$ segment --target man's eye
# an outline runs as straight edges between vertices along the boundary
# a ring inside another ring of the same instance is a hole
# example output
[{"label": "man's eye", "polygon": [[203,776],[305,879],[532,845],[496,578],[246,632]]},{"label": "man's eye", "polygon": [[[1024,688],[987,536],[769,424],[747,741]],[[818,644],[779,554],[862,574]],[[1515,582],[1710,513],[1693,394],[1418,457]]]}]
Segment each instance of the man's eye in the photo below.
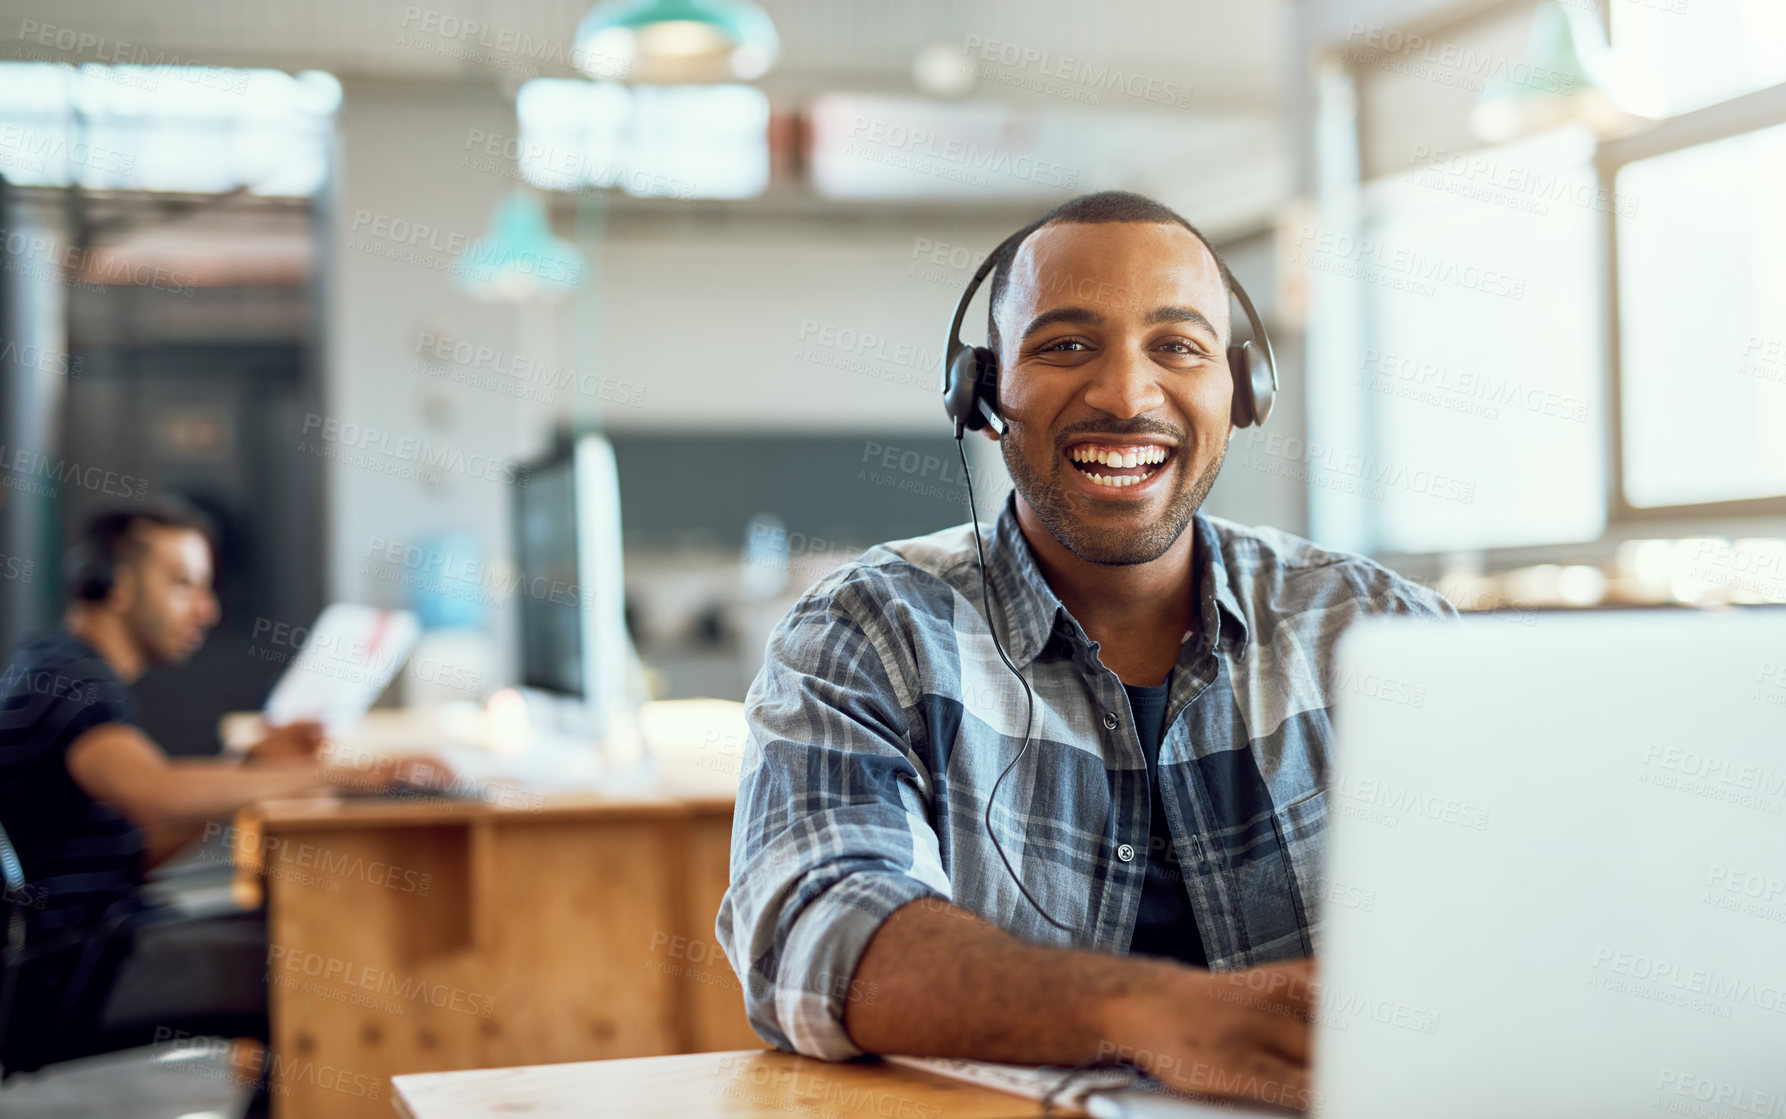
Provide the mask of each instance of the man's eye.
[{"label": "man's eye", "polygon": [[1162,344],[1162,347],[1176,353],[1194,356],[1207,356],[1207,352],[1200,346],[1181,340],[1174,340]]},{"label": "man's eye", "polygon": [[1087,348],[1083,340],[1075,338],[1064,338],[1047,344],[1042,347],[1043,351],[1073,352]]}]

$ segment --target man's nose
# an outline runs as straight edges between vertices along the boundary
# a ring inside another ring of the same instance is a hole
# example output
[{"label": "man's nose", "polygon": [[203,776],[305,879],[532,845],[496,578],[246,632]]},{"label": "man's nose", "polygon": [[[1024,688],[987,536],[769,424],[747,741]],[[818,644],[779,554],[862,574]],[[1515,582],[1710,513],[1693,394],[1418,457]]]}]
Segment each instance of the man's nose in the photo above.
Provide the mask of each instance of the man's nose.
[{"label": "man's nose", "polygon": [[1164,404],[1164,394],[1158,382],[1158,371],[1145,354],[1125,348],[1111,353],[1095,372],[1084,394],[1085,403],[1090,407],[1122,419],[1133,418],[1157,409]]}]

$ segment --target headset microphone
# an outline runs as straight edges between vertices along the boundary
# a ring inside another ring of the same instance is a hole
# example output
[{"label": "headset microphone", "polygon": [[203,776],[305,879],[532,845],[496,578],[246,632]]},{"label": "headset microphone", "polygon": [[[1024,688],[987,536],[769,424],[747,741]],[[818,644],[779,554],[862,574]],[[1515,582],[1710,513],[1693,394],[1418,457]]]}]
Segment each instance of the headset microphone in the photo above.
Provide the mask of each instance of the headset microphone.
[{"label": "headset microphone", "polygon": [[[952,421],[966,484],[988,628],[999,659],[1024,687],[1026,698],[1025,735],[1019,751],[999,774],[987,796],[983,822],[996,853],[1020,893],[1047,923],[1071,935],[1078,930],[1055,919],[1030,893],[1003,850],[991,822],[992,807],[1003,781],[1028,751],[1032,735],[1034,692],[1029,682],[1010,659],[999,638],[971,479],[964,446],[964,432],[989,427],[1002,437],[1008,428],[998,403],[998,359],[990,347],[965,345],[959,334],[972,298],[1000,259],[1036,227],[1031,226],[1010,235],[989,253],[966,286],[954,313],[945,350],[942,389],[946,413]],[[1244,288],[1223,269],[1224,280],[1247,317],[1252,339],[1228,346],[1227,355],[1234,386],[1230,419],[1235,427],[1261,426],[1271,413],[1279,385],[1273,352],[1264,324]]]}]

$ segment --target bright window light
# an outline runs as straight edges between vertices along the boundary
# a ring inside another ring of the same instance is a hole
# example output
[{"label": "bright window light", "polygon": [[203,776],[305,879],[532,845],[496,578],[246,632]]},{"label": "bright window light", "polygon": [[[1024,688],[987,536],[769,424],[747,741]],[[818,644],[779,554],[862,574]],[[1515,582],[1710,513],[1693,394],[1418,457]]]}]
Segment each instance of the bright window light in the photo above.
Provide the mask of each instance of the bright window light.
[{"label": "bright window light", "polygon": [[1619,0],[1611,5],[1611,43],[1622,59],[1634,67],[1636,76],[1660,89],[1667,114],[1682,113],[1786,81],[1786,5],[1774,0]]},{"label": "bright window light", "polygon": [[[1630,504],[1648,507],[1770,497],[1786,492],[1786,274],[1786,219],[1777,206],[1778,184],[1786,178],[1786,124],[1629,164],[1617,176],[1620,193],[1642,200],[1642,219],[1621,226],[1619,248],[1625,492]],[[1703,423],[1694,418],[1701,412],[1716,419]]]},{"label": "bright window light", "polygon": [[1602,358],[1592,324],[1600,307],[1595,270],[1598,222],[1615,200],[1599,192],[1591,164],[1592,140],[1583,130],[1569,129],[1457,159],[1428,159],[1412,172],[1371,186],[1374,213],[1356,240],[1306,240],[1307,265],[1358,286],[1365,325],[1360,350],[1324,355],[1322,375],[1349,385],[1362,398],[1367,418],[1362,443],[1307,454],[1312,503],[1370,527],[1364,538],[1371,547],[1399,551],[1437,551],[1556,543],[1595,538],[1604,525]]},{"label": "bright window light", "polygon": [[769,182],[768,99],[758,88],[740,85],[636,86],[568,79],[537,79],[527,82],[518,94],[519,144],[513,155],[525,180],[548,190],[572,191],[590,187],[618,189],[630,195],[681,198],[745,198],[761,194]]},{"label": "bright window light", "polygon": [[161,65],[154,66],[0,62],[0,173],[17,185],[219,193],[244,187],[260,195],[308,196],[323,187],[328,171],[328,150],[340,97],[339,82],[326,73]]}]

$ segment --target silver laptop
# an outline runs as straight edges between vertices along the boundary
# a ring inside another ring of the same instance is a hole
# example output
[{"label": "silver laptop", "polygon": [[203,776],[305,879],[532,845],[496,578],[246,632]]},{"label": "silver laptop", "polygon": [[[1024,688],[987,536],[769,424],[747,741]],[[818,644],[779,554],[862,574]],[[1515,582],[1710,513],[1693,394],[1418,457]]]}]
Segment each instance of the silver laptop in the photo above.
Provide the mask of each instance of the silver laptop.
[{"label": "silver laptop", "polygon": [[[1337,748],[1326,795],[1329,833],[1319,941],[1320,993],[1315,1045],[1315,1112],[1331,1119],[1615,1119],[1672,1115],[1708,1119],[1786,1115],[1786,608],[1719,611],[1624,611],[1473,619],[1460,625],[1392,618],[1361,623],[1343,637],[1335,662]],[[1093,1113],[1139,1117],[1215,1114],[1198,1104],[1122,1092]]]}]

